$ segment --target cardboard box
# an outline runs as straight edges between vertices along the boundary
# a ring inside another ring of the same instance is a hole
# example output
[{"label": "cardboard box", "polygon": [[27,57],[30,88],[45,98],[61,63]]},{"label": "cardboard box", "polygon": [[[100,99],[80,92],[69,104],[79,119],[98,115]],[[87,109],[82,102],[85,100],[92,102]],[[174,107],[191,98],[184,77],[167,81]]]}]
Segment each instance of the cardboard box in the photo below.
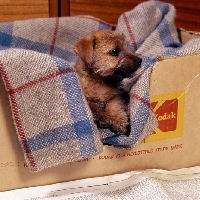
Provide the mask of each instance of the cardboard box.
[{"label": "cardboard box", "polygon": [[[13,189],[39,185],[43,185],[72,180],[80,179],[90,177],[94,177],[107,175],[142,169],[155,168],[167,169],[169,170],[200,165],[200,137],[199,133],[200,127],[200,108],[199,103],[200,95],[199,91],[200,83],[200,69],[199,65],[200,61],[200,54],[182,57],[162,59],[154,66],[151,78],[151,87],[150,91],[151,99],[151,105],[155,112],[159,123],[158,129],[147,138],[142,143],[132,150],[116,149],[112,147],[105,146],[102,154],[86,159],[81,160],[73,163],[69,163],[56,167],[51,168],[38,173],[31,173],[25,163],[21,147],[20,147],[13,122],[8,99],[2,80],[0,82],[0,149],[0,176],[1,182],[0,187],[0,191],[4,191]],[[188,37],[194,36],[184,31],[180,33]]]}]

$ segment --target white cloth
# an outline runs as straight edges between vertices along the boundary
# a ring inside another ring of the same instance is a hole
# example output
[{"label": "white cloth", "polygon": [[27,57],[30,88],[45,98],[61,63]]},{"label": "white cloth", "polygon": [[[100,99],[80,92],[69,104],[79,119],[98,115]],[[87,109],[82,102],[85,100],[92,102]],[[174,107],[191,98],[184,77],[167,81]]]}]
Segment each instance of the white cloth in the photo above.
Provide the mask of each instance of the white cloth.
[{"label": "white cloth", "polygon": [[138,171],[134,171],[126,173],[96,178],[85,179],[63,183],[60,183],[51,185],[27,188],[4,192],[0,192],[0,200],[37,200],[41,199],[48,200],[114,200],[189,200],[196,200],[200,199],[200,167],[193,167],[170,171],[153,169],[153,170]]}]

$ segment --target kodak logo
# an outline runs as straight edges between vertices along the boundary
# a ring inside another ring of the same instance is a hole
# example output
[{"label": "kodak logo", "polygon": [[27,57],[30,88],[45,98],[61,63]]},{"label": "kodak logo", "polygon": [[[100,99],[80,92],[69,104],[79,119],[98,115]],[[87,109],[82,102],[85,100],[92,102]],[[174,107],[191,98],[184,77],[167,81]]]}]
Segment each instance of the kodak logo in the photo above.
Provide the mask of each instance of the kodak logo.
[{"label": "kodak logo", "polygon": [[153,102],[152,101],[151,106],[154,111],[155,112],[158,123],[158,128],[163,132],[173,131],[176,130],[177,126],[177,122],[178,108],[178,99],[172,99],[170,100],[166,100],[161,104],[159,104],[158,100],[157,102]]},{"label": "kodak logo", "polygon": [[165,112],[164,114],[159,116],[157,113],[156,116],[158,121],[170,119],[176,119],[176,114],[178,113],[170,112],[172,113],[167,113]]}]

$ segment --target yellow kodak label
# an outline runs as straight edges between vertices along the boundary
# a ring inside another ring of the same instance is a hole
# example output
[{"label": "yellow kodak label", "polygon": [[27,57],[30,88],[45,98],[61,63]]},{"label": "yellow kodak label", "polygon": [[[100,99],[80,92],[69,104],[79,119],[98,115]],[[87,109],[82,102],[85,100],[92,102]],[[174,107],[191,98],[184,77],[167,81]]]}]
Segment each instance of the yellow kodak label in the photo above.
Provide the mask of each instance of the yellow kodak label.
[{"label": "yellow kodak label", "polygon": [[164,94],[153,96],[150,97],[151,106],[156,115],[156,116],[158,123],[158,128],[150,135],[144,140],[145,144],[147,142],[152,142],[169,139],[180,137],[182,136],[183,130],[184,112],[185,92],[186,91],[180,91],[174,93]]}]

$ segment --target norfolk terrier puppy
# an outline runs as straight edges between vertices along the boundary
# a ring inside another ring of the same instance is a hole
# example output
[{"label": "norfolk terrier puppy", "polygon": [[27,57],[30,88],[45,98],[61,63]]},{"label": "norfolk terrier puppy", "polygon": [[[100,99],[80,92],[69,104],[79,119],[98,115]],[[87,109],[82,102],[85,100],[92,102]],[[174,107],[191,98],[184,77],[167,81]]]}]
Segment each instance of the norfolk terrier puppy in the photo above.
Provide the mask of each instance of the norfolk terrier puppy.
[{"label": "norfolk terrier puppy", "polygon": [[94,120],[98,126],[102,128],[110,128],[114,132],[118,134],[127,134],[129,127],[130,129],[128,107],[129,97],[129,93],[120,88],[120,82],[125,78],[132,77],[134,73],[140,66],[142,61],[139,55],[135,54],[130,51],[128,42],[123,34],[115,31],[101,30],[88,35],[77,43],[74,47],[74,51],[79,57],[74,67],[79,77],[81,87],[92,112]]}]

